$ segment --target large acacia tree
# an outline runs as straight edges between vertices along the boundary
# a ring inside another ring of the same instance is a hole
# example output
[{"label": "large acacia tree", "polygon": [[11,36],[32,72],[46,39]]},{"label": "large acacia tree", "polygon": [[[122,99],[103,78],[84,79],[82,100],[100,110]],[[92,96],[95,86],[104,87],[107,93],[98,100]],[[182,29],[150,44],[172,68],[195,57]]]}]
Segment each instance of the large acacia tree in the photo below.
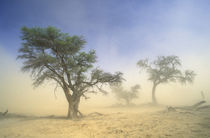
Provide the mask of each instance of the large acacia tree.
[{"label": "large acacia tree", "polygon": [[102,87],[103,85],[121,82],[122,78],[122,73],[116,72],[115,74],[107,73],[97,68],[93,69],[93,65],[96,61],[96,55],[94,50],[90,50],[89,52],[82,51],[85,41],[82,37],[75,36],[71,36],[67,33],[63,33],[58,29],[54,27],[49,27],[45,28],[35,27],[31,28],[23,27],[22,30],[22,35],[21,37],[23,42],[21,47],[19,50],[19,54],[18,58],[24,60],[23,64],[22,71],[30,72],[33,78],[34,82],[34,86],[38,86],[42,84],[46,81],[54,81],[62,88],[69,105],[67,118],[76,118],[82,115],[78,108],[79,108],[79,105],[81,97],[87,98],[86,94],[100,91],[105,92]]},{"label": "large acacia tree", "polygon": [[193,82],[195,75],[194,71],[188,70],[182,72],[180,68],[181,66],[181,62],[178,56],[158,56],[157,59],[151,62],[150,63],[148,59],[141,60],[137,62],[137,64],[140,68],[141,69],[146,69],[147,73],[149,74],[149,78],[148,79],[153,82],[152,95],[152,100],[155,105],[157,102],[155,93],[156,91],[156,87],[160,84],[171,82],[175,82],[178,81],[184,84],[188,82],[191,83]]}]

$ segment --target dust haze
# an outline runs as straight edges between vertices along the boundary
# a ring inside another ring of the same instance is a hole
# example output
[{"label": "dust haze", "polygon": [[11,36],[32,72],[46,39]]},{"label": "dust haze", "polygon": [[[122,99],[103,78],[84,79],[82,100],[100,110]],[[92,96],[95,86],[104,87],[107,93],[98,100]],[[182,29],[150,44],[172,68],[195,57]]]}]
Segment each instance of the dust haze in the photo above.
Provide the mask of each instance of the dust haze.
[{"label": "dust haze", "polygon": [[[1,88],[0,107],[1,111],[8,109],[14,113],[18,113],[40,115],[51,115],[49,114],[65,115],[67,106],[66,100],[64,94],[60,88],[55,89],[55,83],[51,82],[45,84],[38,88],[34,88],[32,84],[32,79],[30,78],[30,74],[23,74],[20,69],[21,63],[17,62],[16,58],[10,55],[6,51],[1,48],[0,52],[1,74]],[[160,85],[157,89],[157,97],[158,101],[162,104],[171,106],[190,105],[198,101],[202,100],[201,91],[203,91],[205,95],[206,101],[210,102],[209,85],[209,69],[210,69],[208,61],[200,57],[192,57],[190,58],[182,59],[183,65],[194,70],[197,75],[193,84],[189,85],[182,85],[178,83],[174,83],[164,84]],[[121,69],[124,74],[125,82],[123,82],[123,86],[127,89],[131,86],[137,84],[141,85],[141,89],[139,91],[139,98],[134,100],[135,105],[142,104],[151,102],[151,95],[152,83],[147,80],[147,76],[145,73],[141,73],[135,63],[135,61],[124,62],[119,60],[116,63],[121,63],[121,66],[117,65],[116,70]],[[100,93],[87,95],[91,98],[89,99],[82,99],[82,104],[81,102],[80,108],[88,111],[88,109],[93,110],[92,108],[107,107],[111,106],[118,103],[123,103],[117,100],[109,88],[106,88],[109,92],[108,96]],[[107,71],[114,70],[114,63],[112,63],[109,64],[113,66]],[[129,64],[133,63],[135,65],[126,66],[127,62]],[[117,59],[113,59],[115,63]]]}]

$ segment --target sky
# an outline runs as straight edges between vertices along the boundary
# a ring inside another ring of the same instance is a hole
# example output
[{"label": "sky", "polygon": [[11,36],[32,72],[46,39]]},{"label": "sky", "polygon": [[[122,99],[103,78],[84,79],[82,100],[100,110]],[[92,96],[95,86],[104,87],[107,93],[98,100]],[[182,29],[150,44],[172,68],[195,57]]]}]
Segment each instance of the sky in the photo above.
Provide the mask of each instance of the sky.
[{"label": "sky", "polygon": [[[124,0],[93,0],[89,1],[85,0],[0,0],[0,67],[0,111],[8,107],[15,111],[27,111],[32,114],[32,109],[37,108],[37,110],[45,110],[44,107],[37,107],[37,99],[42,104],[46,104],[45,108],[53,110],[55,108],[60,110],[66,106],[62,92],[58,92],[58,97],[56,101],[53,92],[53,84],[35,89],[32,86],[32,80],[29,74],[23,74],[20,70],[22,62],[16,60],[21,43],[21,35],[20,28],[24,26],[31,27],[39,26],[41,27],[54,26],[71,35],[76,35],[83,36],[87,42],[85,46],[85,50],[95,49],[98,57],[96,65],[108,72],[122,71],[127,79],[125,83],[129,86],[138,83],[142,88],[140,101],[150,101],[151,83],[147,81],[145,74],[140,74],[136,64],[139,59],[147,58],[154,59],[158,56],[177,55],[182,61],[184,69],[191,69],[195,71],[197,75],[194,84],[189,86],[182,86],[178,84],[173,84],[163,85],[159,87],[158,97],[162,103],[171,104],[181,103],[185,104],[194,102],[200,98],[200,91],[203,90],[206,95],[210,100],[210,90],[209,86],[210,78],[210,61],[210,25],[210,1],[206,0]],[[92,96],[95,101],[88,100],[89,104],[96,104],[97,99],[101,98],[107,100],[102,95]],[[21,107],[24,103],[28,106]],[[49,105],[54,102],[54,107]]]}]

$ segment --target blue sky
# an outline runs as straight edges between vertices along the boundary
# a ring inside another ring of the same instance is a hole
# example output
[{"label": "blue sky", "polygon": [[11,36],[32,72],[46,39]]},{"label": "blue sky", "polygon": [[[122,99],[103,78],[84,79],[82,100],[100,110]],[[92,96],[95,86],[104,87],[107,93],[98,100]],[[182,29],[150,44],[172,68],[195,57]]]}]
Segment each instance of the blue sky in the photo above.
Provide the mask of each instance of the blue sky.
[{"label": "blue sky", "polygon": [[[175,40],[179,41],[179,34],[184,34],[184,37],[208,36],[210,35],[210,14],[208,14],[210,11],[210,2],[202,0],[147,0],[108,0],[104,1],[100,0],[92,0],[90,1],[82,0],[7,0],[1,0],[0,9],[0,45],[8,52],[15,56],[17,55],[17,50],[20,46],[21,41],[20,38],[20,28],[23,26],[38,26],[45,27],[49,25],[57,27],[71,35],[83,35],[87,41],[87,49],[94,49],[98,50],[99,54],[105,52],[109,54],[110,51],[105,51],[107,50],[114,49],[116,54],[120,56],[126,55],[131,56],[139,54],[143,54],[148,51],[154,52],[155,51],[160,51],[156,54],[166,54],[157,46],[167,41],[169,47],[177,49],[176,46],[171,45]],[[196,47],[192,49],[196,51]],[[175,53],[173,50],[171,53]]]}]

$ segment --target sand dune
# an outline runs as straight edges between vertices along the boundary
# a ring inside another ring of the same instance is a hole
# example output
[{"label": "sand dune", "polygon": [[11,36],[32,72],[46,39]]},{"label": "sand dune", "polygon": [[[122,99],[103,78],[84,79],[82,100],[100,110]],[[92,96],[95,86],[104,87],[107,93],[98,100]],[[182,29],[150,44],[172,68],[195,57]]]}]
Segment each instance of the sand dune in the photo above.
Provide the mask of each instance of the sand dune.
[{"label": "sand dune", "polygon": [[24,116],[15,116],[9,115],[5,118],[0,118],[0,137],[10,137],[8,138],[21,137],[29,138],[32,137],[46,137],[55,138],[59,137],[82,138],[166,138],[170,137],[175,138],[206,138],[210,137],[210,120],[209,111],[195,112],[184,111],[168,112],[163,108],[156,108],[158,109],[150,108],[136,108],[108,108],[104,109],[96,110],[98,112],[85,112],[86,116],[82,119],[74,120],[66,120],[65,117],[51,116],[40,117]]}]

